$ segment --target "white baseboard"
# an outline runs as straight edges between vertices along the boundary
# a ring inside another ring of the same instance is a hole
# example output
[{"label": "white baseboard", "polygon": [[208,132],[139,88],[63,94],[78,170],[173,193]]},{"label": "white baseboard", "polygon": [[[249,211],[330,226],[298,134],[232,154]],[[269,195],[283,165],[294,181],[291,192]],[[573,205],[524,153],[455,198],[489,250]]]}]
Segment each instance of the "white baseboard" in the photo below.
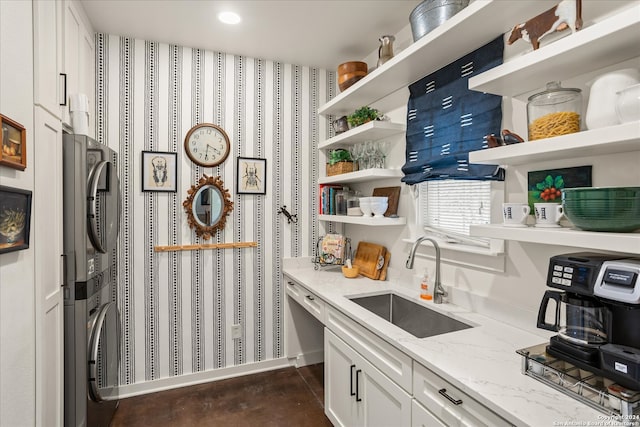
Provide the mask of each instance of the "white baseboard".
[{"label": "white baseboard", "polygon": [[113,389],[107,394],[103,392],[103,397],[107,400],[113,400],[152,393],[172,389],[215,381],[231,378],[272,370],[289,367],[290,365],[287,357],[265,361],[217,369],[171,377],[150,381],[120,386]]},{"label": "white baseboard", "polygon": [[324,362],[324,349],[314,351],[303,354],[299,354],[297,357],[288,359],[291,366],[295,366],[297,368],[304,366],[321,363]]}]

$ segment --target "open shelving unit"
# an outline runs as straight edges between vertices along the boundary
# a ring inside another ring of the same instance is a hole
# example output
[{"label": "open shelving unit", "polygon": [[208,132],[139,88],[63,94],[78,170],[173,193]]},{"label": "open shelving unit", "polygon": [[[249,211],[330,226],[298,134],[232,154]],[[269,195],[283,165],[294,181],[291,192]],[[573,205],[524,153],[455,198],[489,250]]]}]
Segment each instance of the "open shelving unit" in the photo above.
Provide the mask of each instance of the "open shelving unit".
[{"label": "open shelving unit", "polygon": [[338,146],[346,146],[369,141],[375,141],[406,132],[406,125],[401,123],[396,123],[388,121],[380,121],[376,120],[364,124],[337,135],[329,139],[318,144],[318,149],[327,149],[334,148]]},{"label": "open shelving unit", "polygon": [[562,159],[569,159],[577,157],[623,153],[634,153],[640,163],[640,121],[580,132],[556,137],[492,148],[471,152],[469,158],[471,163],[479,163],[509,165],[517,165]]},{"label": "open shelving unit", "polygon": [[490,225],[471,225],[471,235],[479,237],[486,237],[532,243],[579,247],[588,249],[612,251],[640,255],[640,233],[626,233],[592,232],[563,227],[559,228],[536,228],[535,226],[518,228],[507,227],[497,224]]},{"label": "open shelving unit", "polygon": [[355,224],[373,226],[381,226],[406,225],[406,218],[403,217],[393,218],[388,217],[380,218],[357,216],[335,215],[319,215],[318,218],[321,221],[351,224]]},{"label": "open shelving unit", "polygon": [[320,177],[318,180],[318,184],[354,183],[371,181],[392,178],[400,178],[404,175],[400,169],[386,169],[372,168],[343,174],[325,177]]},{"label": "open shelving unit", "polygon": [[[522,22],[548,9],[553,4],[545,1],[517,1],[518,5],[506,4],[501,0],[476,0],[444,23],[405,49],[381,66],[319,108],[318,113],[324,116],[339,116],[349,114],[363,105],[370,105],[401,89],[405,89],[410,84],[484,45],[511,29],[514,23]],[[385,106],[376,104],[380,110],[384,110],[398,107],[398,105]],[[500,16],[500,20],[495,20],[496,16]]]},{"label": "open shelving unit", "polygon": [[531,52],[500,65],[479,75],[469,78],[469,89],[492,94],[513,97],[545,87],[552,74],[555,81],[561,81],[573,77],[577,74],[584,74],[639,56],[638,42],[640,33],[640,3],[623,12],[617,14]]}]

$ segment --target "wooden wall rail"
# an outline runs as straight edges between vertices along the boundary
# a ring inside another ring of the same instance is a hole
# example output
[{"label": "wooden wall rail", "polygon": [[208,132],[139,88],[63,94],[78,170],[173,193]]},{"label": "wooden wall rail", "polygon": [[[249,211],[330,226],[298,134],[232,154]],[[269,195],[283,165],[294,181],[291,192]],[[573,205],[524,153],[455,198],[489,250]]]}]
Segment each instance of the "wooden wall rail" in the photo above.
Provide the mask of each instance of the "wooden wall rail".
[{"label": "wooden wall rail", "polygon": [[240,248],[254,247],[258,247],[257,242],[234,242],[230,243],[210,244],[183,245],[167,246],[155,246],[154,249],[155,252],[189,251],[194,250],[219,249]]}]

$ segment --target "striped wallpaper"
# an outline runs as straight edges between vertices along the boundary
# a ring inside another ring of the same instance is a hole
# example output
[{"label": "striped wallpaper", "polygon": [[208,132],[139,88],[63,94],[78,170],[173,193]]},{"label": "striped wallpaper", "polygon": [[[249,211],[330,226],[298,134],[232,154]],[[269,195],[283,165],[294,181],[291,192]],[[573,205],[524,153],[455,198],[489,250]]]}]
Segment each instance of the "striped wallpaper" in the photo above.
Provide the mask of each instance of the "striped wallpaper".
[{"label": "striped wallpaper", "polygon": [[[126,385],[284,357],[284,290],[281,277],[281,262],[284,257],[310,256],[318,236],[315,181],[320,168],[316,145],[331,134],[329,123],[317,117],[316,109],[335,94],[335,77],[330,71],[104,34],[96,35],[96,97],[97,139],[119,152],[118,171],[122,187],[123,211],[117,260],[118,276],[117,296],[122,328],[120,385]],[[203,175],[220,175],[235,204],[224,229],[213,238],[213,242],[258,241],[258,248],[180,252],[154,252],[154,246],[199,243],[200,239],[188,227],[182,205],[187,189]],[[222,165],[204,169],[190,162],[183,149],[184,136],[193,125],[207,121],[224,127],[231,140],[232,153]],[[177,193],[141,192],[141,151],[168,151],[178,153]],[[236,195],[236,158],[240,156],[267,159],[267,195]],[[283,204],[301,220],[291,225],[277,212]],[[230,328],[240,323],[243,337],[233,341]]]}]

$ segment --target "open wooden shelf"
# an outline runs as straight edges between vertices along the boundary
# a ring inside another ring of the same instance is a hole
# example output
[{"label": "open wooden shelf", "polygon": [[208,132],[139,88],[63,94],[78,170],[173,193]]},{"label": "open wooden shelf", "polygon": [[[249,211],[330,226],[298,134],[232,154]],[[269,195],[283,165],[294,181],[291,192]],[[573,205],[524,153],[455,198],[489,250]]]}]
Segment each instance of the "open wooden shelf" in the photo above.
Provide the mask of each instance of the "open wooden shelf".
[{"label": "open wooden shelf", "polygon": [[340,134],[318,144],[318,149],[324,149],[333,148],[337,146],[346,146],[369,141],[375,141],[406,132],[406,124],[387,121],[372,121]]},{"label": "open wooden shelf", "polygon": [[324,177],[319,177],[318,184],[349,183],[364,182],[382,179],[396,178],[400,178],[404,176],[400,169],[385,169],[373,168],[359,171]]},{"label": "open wooden shelf", "polygon": [[352,224],[357,224],[371,226],[381,226],[404,225],[406,224],[406,218],[402,217],[394,218],[386,217],[380,218],[357,216],[335,215],[319,215],[318,218],[321,221]]},{"label": "open wooden shelf", "polygon": [[513,97],[544,88],[552,75],[554,81],[562,81],[572,77],[601,69],[638,56],[640,52],[638,45],[640,38],[640,3],[604,20],[521,56],[469,79],[469,88],[473,90],[498,95]]},{"label": "open wooden shelf", "polygon": [[[548,9],[553,3],[542,1],[528,1],[506,2],[499,0],[476,0],[444,23],[405,49],[381,66],[319,108],[318,113],[325,116],[331,115],[338,116],[349,114],[363,106],[372,104],[407,86],[484,45],[510,30],[515,23],[524,21]],[[384,112],[386,107],[379,108]]]},{"label": "open wooden shelf", "polygon": [[469,159],[471,163],[479,163],[509,165],[517,165],[562,159],[569,159],[578,157],[603,155],[619,153],[634,153],[640,164],[640,121],[581,132],[550,138],[470,152]]},{"label": "open wooden shelf", "polygon": [[590,249],[612,251],[640,255],[640,233],[617,233],[584,231],[570,228],[537,228],[533,226],[519,228],[505,227],[499,223],[489,225],[472,225],[470,230],[472,236],[485,237],[550,245],[570,246]]}]

